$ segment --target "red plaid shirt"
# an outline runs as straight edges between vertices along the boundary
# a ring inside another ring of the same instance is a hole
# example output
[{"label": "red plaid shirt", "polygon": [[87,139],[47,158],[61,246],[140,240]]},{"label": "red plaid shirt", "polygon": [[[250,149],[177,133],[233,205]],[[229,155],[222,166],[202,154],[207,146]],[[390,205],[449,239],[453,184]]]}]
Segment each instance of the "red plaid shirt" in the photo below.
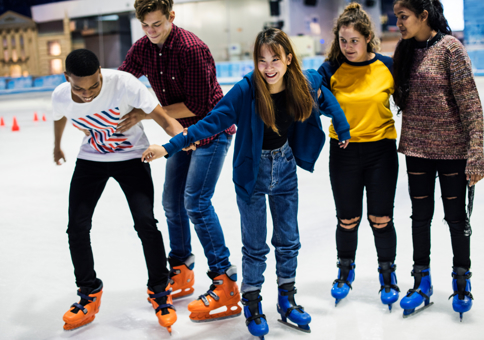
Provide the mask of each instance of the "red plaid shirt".
[{"label": "red plaid shirt", "polygon": [[[129,72],[138,78],[143,75],[147,77],[161,105],[165,106],[183,102],[190,111],[194,113],[195,117],[177,119],[183,127],[189,127],[205,117],[215,106],[224,95],[216,78],[216,70],[214,61],[208,46],[194,34],[172,24],[172,29],[161,49],[155,44],[151,43],[146,36],[138,40],[129,50],[125,60],[118,70]],[[217,135],[200,141],[200,146],[210,143]],[[234,125],[224,131],[232,135],[236,133]]]}]

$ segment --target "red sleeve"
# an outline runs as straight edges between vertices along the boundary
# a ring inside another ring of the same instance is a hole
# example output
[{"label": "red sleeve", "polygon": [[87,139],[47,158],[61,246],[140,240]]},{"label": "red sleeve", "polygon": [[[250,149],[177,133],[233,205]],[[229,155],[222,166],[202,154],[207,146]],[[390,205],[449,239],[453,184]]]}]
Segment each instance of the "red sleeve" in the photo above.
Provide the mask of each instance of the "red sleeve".
[{"label": "red sleeve", "polygon": [[210,52],[205,48],[198,45],[188,47],[182,59],[185,69],[185,73],[183,81],[186,98],[185,104],[189,110],[195,114],[195,115],[204,117],[209,112],[208,108],[210,100],[209,96],[214,85],[211,82],[211,74],[215,72]]},{"label": "red sleeve", "polygon": [[118,69],[118,70],[127,72],[133,75],[138,78],[143,75],[143,69],[141,61],[140,63],[141,51],[138,47],[136,43],[130,48],[127,54],[125,59],[122,64]]}]

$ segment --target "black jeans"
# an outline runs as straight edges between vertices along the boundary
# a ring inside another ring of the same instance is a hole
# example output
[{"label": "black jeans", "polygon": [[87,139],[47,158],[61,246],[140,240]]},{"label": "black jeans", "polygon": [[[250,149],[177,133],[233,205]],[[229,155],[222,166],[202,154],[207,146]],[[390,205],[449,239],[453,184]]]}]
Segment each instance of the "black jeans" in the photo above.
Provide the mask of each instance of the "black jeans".
[{"label": "black jeans", "polygon": [[[361,220],[362,210],[363,192],[366,187],[368,214],[377,217],[389,217],[390,220],[384,228],[376,228],[375,223],[368,219],[373,231],[379,262],[394,262],[396,255],[396,235],[393,220],[394,201],[398,174],[398,159],[395,140],[386,139],[374,142],[358,143],[349,143],[346,149],[340,148],[337,140],[331,139],[330,146],[330,177],[336,209],[338,221],[336,232],[336,239],[338,258],[355,259],[357,244],[357,233],[359,224]],[[344,228],[341,225],[351,225],[355,223],[345,223],[340,220],[349,220],[360,217],[355,227],[350,229]]]},{"label": "black jeans", "polygon": [[453,262],[454,266],[470,268],[470,238],[471,230],[465,204],[466,198],[467,182],[465,172],[467,160],[433,160],[406,156],[406,160],[409,185],[409,192],[412,203],[412,229],[414,253],[413,254],[414,264],[426,266],[430,265],[430,251],[431,247],[430,232],[431,221],[434,213],[434,197],[436,173],[438,173],[446,222],[449,226],[454,257]]},{"label": "black jeans", "polygon": [[94,269],[94,261],[90,241],[91,222],[95,207],[102,193],[109,178],[113,177],[120,185],[127,199],[134,222],[134,227],[141,241],[148,270],[148,285],[152,287],[161,284],[166,284],[169,272],[166,266],[166,256],[162,236],[157,227],[153,212],[154,198],[154,191],[150,168],[149,164],[143,163],[138,159],[116,162],[97,162],[78,159],[71,183],[69,197],[69,222],[67,231],[69,238],[69,244],[76,280],[77,287],[93,287],[96,280],[96,273]]}]

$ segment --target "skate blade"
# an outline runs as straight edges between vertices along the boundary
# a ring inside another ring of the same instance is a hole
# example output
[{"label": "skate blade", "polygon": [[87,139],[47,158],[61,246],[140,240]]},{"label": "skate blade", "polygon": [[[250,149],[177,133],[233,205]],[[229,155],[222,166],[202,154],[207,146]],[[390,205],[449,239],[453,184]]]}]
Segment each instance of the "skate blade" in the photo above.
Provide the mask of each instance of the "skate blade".
[{"label": "skate blade", "polygon": [[419,313],[428,308],[434,304],[435,303],[431,302],[430,303],[421,308],[417,309],[412,313],[407,315],[403,315],[403,318],[407,318],[414,315]]},{"label": "skate blade", "polygon": [[287,322],[285,322],[280,319],[277,320],[277,321],[283,324],[299,331],[301,331],[307,333],[311,333],[311,329],[310,328],[306,329],[300,327]]},{"label": "skate blade", "polygon": [[217,321],[222,320],[229,319],[237,317],[241,315],[241,313],[237,313],[239,314],[224,315],[219,317],[217,317],[217,314],[212,315],[208,315],[208,318],[193,319],[190,315],[190,320],[193,322],[197,323],[201,323]]},{"label": "skate blade", "polygon": [[92,316],[92,317],[85,320],[77,324],[73,324],[75,325],[65,323],[63,327],[64,330],[67,331],[72,331],[80,328],[86,326],[94,321],[95,317],[96,316]]}]

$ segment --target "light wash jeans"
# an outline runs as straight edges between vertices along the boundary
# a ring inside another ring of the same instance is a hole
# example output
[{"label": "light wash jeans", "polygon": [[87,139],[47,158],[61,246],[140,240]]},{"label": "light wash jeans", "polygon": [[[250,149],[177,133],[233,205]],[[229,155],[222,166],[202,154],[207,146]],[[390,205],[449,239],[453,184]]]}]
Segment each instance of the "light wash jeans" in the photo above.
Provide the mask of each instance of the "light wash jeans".
[{"label": "light wash jeans", "polygon": [[276,264],[276,272],[278,279],[278,285],[295,281],[297,262],[297,257],[300,246],[297,218],[298,204],[298,193],[296,163],[290,147],[287,142],[283,147],[273,150],[262,150],[257,181],[249,204],[237,196],[237,201],[241,217],[242,240],[243,244],[242,270],[243,280],[241,289],[242,293],[261,289],[264,279],[263,274],[266,268],[266,255],[271,251],[266,242],[267,234],[266,195],[268,195],[273,224],[273,236],[271,242],[275,248]]},{"label": "light wash jeans", "polygon": [[217,215],[211,203],[217,181],[220,175],[224,160],[231,143],[233,137],[223,132],[209,144],[199,147],[190,153],[180,151],[167,160],[165,181],[163,195],[163,204],[168,226],[171,250],[169,256],[180,261],[186,260],[191,255],[191,238],[189,220],[193,223],[196,232],[204,249],[210,270],[222,274],[230,267],[229,257],[230,253],[226,246],[222,229]]}]

